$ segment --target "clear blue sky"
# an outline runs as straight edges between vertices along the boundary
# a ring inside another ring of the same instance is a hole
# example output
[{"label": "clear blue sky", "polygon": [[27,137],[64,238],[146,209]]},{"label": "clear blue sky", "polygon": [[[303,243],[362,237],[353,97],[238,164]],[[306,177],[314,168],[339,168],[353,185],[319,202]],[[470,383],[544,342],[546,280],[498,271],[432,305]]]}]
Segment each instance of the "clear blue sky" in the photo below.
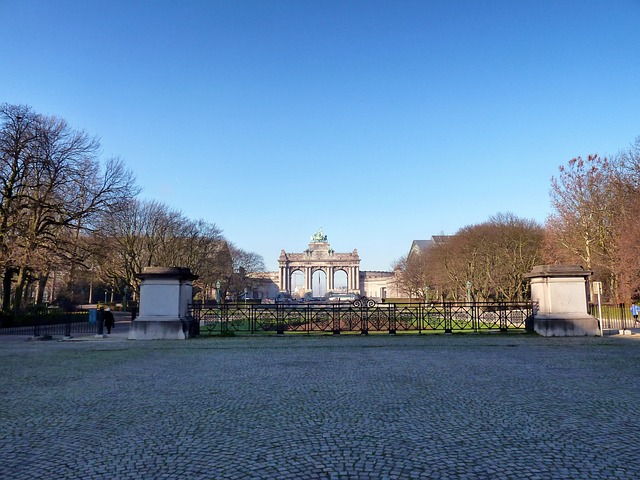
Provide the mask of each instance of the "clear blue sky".
[{"label": "clear blue sky", "polygon": [[636,0],[588,1],[429,1],[316,1],[290,0],[230,1],[0,0],[0,102],[31,105],[39,113],[54,114],[101,138],[104,156],[120,156],[134,172],[146,198],[158,199],[192,217],[216,223],[231,242],[263,256],[269,270],[275,270],[280,250],[303,252],[314,232],[321,226],[336,252],[358,249],[364,270],[388,270],[393,260],[408,252],[411,242],[484,221],[500,211],[543,222],[548,215],[550,178],[572,157],[592,153],[613,154],[628,147],[640,133],[640,2]]}]

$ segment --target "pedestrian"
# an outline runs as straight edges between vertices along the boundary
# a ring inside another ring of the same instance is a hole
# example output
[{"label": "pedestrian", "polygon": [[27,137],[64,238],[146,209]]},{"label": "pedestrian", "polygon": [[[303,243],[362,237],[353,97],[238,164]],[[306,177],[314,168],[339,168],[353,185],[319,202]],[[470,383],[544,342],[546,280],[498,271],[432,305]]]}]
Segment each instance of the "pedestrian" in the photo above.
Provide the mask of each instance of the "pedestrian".
[{"label": "pedestrian", "polygon": [[111,330],[114,326],[115,322],[113,314],[108,307],[104,309],[103,314],[104,324],[107,330],[107,333],[110,334]]},{"label": "pedestrian", "polygon": [[633,315],[635,323],[639,322],[638,321],[638,316],[640,312],[640,306],[637,305],[636,302],[634,302],[631,307],[631,314]]}]

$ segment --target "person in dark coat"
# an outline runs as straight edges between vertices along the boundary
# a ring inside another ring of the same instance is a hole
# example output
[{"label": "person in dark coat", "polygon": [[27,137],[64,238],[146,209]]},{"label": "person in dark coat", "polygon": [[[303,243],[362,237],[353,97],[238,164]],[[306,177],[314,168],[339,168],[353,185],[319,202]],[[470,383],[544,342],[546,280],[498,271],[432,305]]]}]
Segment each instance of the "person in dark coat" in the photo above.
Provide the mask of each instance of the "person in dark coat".
[{"label": "person in dark coat", "polygon": [[108,335],[109,334],[111,333],[111,329],[113,328],[115,324],[115,320],[113,314],[108,307],[106,308],[105,308],[103,312],[102,311],[103,317],[104,325],[107,330]]}]

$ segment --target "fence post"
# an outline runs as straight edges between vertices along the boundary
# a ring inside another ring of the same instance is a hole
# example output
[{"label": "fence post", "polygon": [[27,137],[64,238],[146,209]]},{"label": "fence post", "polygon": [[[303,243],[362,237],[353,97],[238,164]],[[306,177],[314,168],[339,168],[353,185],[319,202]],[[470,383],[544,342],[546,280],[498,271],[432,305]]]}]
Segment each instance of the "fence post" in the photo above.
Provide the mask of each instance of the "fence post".
[{"label": "fence post", "polygon": [[341,334],[340,323],[340,309],[339,305],[340,304],[336,305],[335,304],[331,306],[332,334],[337,335]]},{"label": "fence post", "polygon": [[479,321],[476,314],[477,304],[475,300],[473,300],[473,301],[469,306],[470,310],[471,322],[472,331],[477,334],[480,328]]},{"label": "fence post", "polygon": [[396,316],[397,312],[395,308],[391,309],[388,308],[387,310],[389,314],[389,334],[394,335],[396,334],[397,327],[396,326],[397,320]]},{"label": "fence post", "polygon": [[499,310],[500,326],[500,328],[499,328],[501,332],[506,332],[507,330],[507,321],[506,317],[507,313],[506,306],[503,302],[499,302],[498,306]]},{"label": "fence post", "polygon": [[281,304],[277,304],[276,307],[276,334],[279,335],[284,335],[284,304],[280,305]]},{"label": "fence post", "polygon": [[445,327],[445,333],[451,334],[452,332],[452,303],[450,302],[443,302],[444,321]]},{"label": "fence post", "polygon": [[227,330],[228,318],[228,312],[229,306],[227,303],[223,303],[225,304],[221,305],[220,312],[220,323],[219,321],[220,327],[220,332],[221,334],[225,331]]}]

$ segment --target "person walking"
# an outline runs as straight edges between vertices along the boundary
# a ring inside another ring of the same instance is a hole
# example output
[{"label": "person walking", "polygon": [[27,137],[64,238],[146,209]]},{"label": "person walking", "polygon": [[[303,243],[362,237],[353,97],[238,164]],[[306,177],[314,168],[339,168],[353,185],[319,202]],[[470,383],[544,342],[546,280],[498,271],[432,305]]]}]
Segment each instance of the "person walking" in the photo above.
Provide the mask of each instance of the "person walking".
[{"label": "person walking", "polygon": [[111,329],[113,328],[115,324],[115,320],[113,314],[108,307],[104,309],[103,313],[104,325],[107,329],[107,333],[110,334],[111,333]]},{"label": "person walking", "polygon": [[631,313],[634,318],[635,323],[638,323],[638,316],[640,312],[640,306],[637,305],[636,302],[634,302],[631,307]]}]

